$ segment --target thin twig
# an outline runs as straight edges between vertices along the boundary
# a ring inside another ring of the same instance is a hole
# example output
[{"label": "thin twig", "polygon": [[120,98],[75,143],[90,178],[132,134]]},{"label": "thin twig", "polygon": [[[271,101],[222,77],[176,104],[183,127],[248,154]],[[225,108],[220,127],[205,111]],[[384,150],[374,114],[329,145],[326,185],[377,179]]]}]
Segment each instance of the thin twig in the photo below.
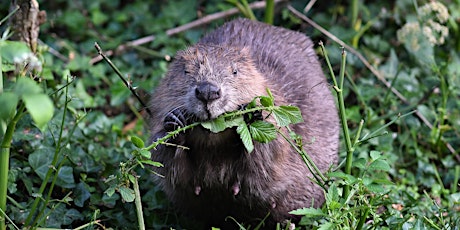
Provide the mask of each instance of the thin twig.
[{"label": "thin twig", "polygon": [[[231,8],[231,9],[224,11],[212,14],[206,16],[186,24],[167,30],[166,33],[167,36],[171,36],[188,30],[197,27],[211,23],[213,21],[231,16],[240,12],[237,8]],[[144,37],[128,42],[117,47],[115,51],[111,50],[105,52],[105,56],[110,56],[114,54],[122,51],[130,47],[137,46],[151,42],[156,38],[153,34],[148,36]],[[260,1],[249,4],[251,9],[260,9],[265,7],[266,5],[265,1]],[[91,65],[96,63],[102,60],[102,57],[98,55],[90,60]],[[287,1],[288,0],[275,0],[275,4]]]},{"label": "thin twig", "polygon": [[141,104],[143,108],[145,108],[147,112],[151,117],[152,115],[152,114],[150,110],[139,96],[133,87],[132,84],[125,79],[122,74],[118,69],[111,61],[103,52],[101,48],[96,41],[95,45],[95,49],[96,48],[99,54],[112,68],[123,82],[124,83],[126,87],[128,87],[131,92]]},{"label": "thin twig", "polygon": [[305,7],[303,11],[304,13],[308,13],[313,6],[316,2],[318,0],[311,0]]},{"label": "thin twig", "polygon": [[[337,37],[325,29],[303,14],[298,11],[294,8],[288,4],[288,10],[296,16],[309,24],[331,39],[347,49],[350,52],[360,59],[363,64],[376,76],[379,81],[380,81],[388,88],[405,104],[409,105],[408,100],[396,89],[392,87],[391,83],[386,80],[379,71],[370,64],[362,54],[357,51],[353,48],[349,46]],[[422,114],[418,111],[414,112],[417,116],[428,128],[433,129],[433,126],[429,120]],[[457,159],[460,163],[460,157],[450,143],[444,141],[447,148],[450,152],[456,156]]]}]

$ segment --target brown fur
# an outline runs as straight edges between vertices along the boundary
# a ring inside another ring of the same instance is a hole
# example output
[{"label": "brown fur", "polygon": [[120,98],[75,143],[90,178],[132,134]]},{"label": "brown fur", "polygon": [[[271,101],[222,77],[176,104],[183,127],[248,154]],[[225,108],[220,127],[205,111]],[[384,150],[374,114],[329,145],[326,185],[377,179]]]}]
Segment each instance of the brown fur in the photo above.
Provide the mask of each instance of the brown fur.
[{"label": "brown fur", "polygon": [[[164,119],[174,110],[180,111],[187,121],[203,121],[215,118],[223,113],[236,110],[241,105],[248,103],[256,96],[265,95],[267,86],[272,92],[277,105],[291,104],[301,108],[304,122],[293,126],[294,131],[304,137],[305,149],[323,173],[331,165],[337,163],[338,135],[338,116],[333,98],[314,51],[312,42],[304,34],[244,19],[237,19],[226,24],[201,39],[197,44],[177,53],[175,60],[171,63],[168,72],[154,93],[152,102],[153,120],[151,128],[154,140],[166,134]],[[200,127],[196,127],[176,139],[189,150],[168,146],[161,146],[153,152],[153,159],[165,165],[157,170],[165,178],[155,177],[156,181],[169,198],[179,210],[214,226],[223,226],[225,217],[230,216],[241,222],[256,224],[269,212],[268,226],[293,217],[287,212],[299,208],[312,206],[319,207],[324,201],[324,194],[322,189],[308,179],[311,174],[300,157],[281,136],[269,143],[255,143],[255,150],[248,155],[234,128],[215,134]],[[208,82],[220,90],[211,90],[218,98],[203,101],[197,98],[196,86],[201,82]]]}]

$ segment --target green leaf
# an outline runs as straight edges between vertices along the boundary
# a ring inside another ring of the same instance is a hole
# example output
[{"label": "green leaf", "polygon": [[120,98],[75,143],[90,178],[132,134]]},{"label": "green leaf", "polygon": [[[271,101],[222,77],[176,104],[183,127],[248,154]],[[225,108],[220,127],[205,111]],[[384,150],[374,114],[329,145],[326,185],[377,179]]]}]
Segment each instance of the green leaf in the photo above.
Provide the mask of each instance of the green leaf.
[{"label": "green leaf", "polygon": [[151,158],[151,152],[147,150],[143,149],[142,148],[139,152],[142,157],[149,159]]},{"label": "green leaf", "polygon": [[248,153],[250,153],[254,150],[254,146],[249,129],[245,123],[238,125],[236,132],[240,135],[240,139],[241,139]]},{"label": "green leaf", "polygon": [[386,161],[381,159],[378,159],[374,161],[369,165],[369,170],[376,170],[389,171],[391,169],[389,165]]},{"label": "green leaf", "polygon": [[59,170],[57,179],[56,184],[64,188],[74,188],[75,186],[75,182],[73,174],[73,168],[69,166],[62,166]]},{"label": "green leaf", "polygon": [[344,180],[346,184],[353,184],[358,180],[357,178],[353,176],[342,172],[336,171],[337,172],[332,172],[328,173],[328,176],[333,177],[340,178]]},{"label": "green leaf", "polygon": [[279,106],[279,107],[273,110],[274,117],[278,125],[279,126],[283,127],[292,124],[298,123],[303,121],[300,110],[298,107],[292,106]]},{"label": "green leaf", "polygon": [[387,190],[382,186],[384,185],[373,183],[370,184],[366,186],[368,190],[374,193],[385,193]]},{"label": "green leaf", "polygon": [[133,189],[125,187],[120,187],[118,190],[123,200],[127,202],[133,202],[135,198],[135,194]]},{"label": "green leaf", "polygon": [[267,92],[269,99],[270,97],[272,101],[274,101],[274,97],[271,92],[269,88],[266,88],[266,92]]},{"label": "green leaf", "polygon": [[145,145],[142,139],[136,136],[131,136],[131,138],[130,138],[132,143],[138,148],[144,148]]},{"label": "green leaf", "polygon": [[32,168],[42,180],[44,179],[47,172],[52,162],[52,158],[55,150],[52,148],[48,147],[44,147],[38,149],[29,155],[28,160],[29,163]]},{"label": "green leaf", "polygon": [[3,121],[9,121],[15,114],[16,109],[18,102],[18,97],[16,94],[9,92],[5,92],[1,94],[0,95],[0,104],[2,108],[0,110],[0,120]]},{"label": "green leaf", "polygon": [[32,118],[39,129],[43,131],[45,126],[51,119],[53,115],[54,111],[54,107],[52,102],[48,95],[44,94],[25,94],[22,99],[23,99],[26,107]]},{"label": "green leaf", "polygon": [[237,116],[225,119],[223,116],[220,116],[215,119],[201,123],[202,126],[207,129],[214,133],[217,133],[231,127],[239,126],[246,123],[245,122],[243,116]]},{"label": "green leaf", "polygon": [[360,158],[355,160],[354,160],[352,164],[352,166],[360,169],[365,169],[366,167],[366,159],[362,158]]},{"label": "green leaf", "polygon": [[371,151],[370,152],[370,156],[372,160],[375,160],[381,157],[381,152],[373,150]]},{"label": "green leaf", "polygon": [[147,164],[155,167],[163,167],[163,164],[159,162],[157,162],[150,160],[141,160],[143,161],[139,161],[142,162],[143,164]]},{"label": "green leaf", "polygon": [[277,135],[277,131],[276,127],[272,124],[264,121],[256,121],[252,123],[251,123],[249,127],[249,130],[253,139],[259,142],[263,143],[267,143],[275,139]]},{"label": "green leaf", "polygon": [[74,204],[78,207],[82,207],[84,206],[84,202],[89,199],[91,195],[89,190],[88,188],[89,186],[83,182],[79,182],[81,183],[78,183],[74,190]]},{"label": "green leaf", "polygon": [[42,88],[33,80],[29,78],[25,77],[20,77],[16,83],[13,92],[17,94],[20,97],[27,94],[33,94],[31,95],[42,93]]},{"label": "green leaf", "polygon": [[111,197],[115,192],[116,190],[115,191],[115,186],[112,186],[108,188],[104,193],[108,195],[107,196]]},{"label": "green leaf", "polygon": [[203,122],[201,124],[203,127],[209,130],[214,133],[217,133],[222,131],[226,129],[227,128],[225,123],[225,119],[221,116],[222,117],[216,117],[218,118],[209,121]]},{"label": "green leaf", "polygon": [[321,224],[319,228],[317,229],[319,230],[323,230],[336,229],[336,225],[334,223],[330,222],[326,222],[326,223]]},{"label": "green leaf", "polygon": [[[45,176],[51,166],[53,158],[54,153],[54,149],[47,147],[43,147],[30,154],[28,159],[29,163],[34,170],[41,179],[45,179]],[[68,166],[62,166],[59,171],[57,180],[55,185],[65,188],[71,188],[75,187],[75,182],[73,174],[73,168]],[[56,171],[52,172],[56,174]]]},{"label": "green leaf", "polygon": [[128,178],[131,183],[135,183],[136,179],[134,175],[128,174]]},{"label": "green leaf", "polygon": [[269,107],[274,106],[274,102],[272,98],[265,96],[261,96],[260,98],[260,102],[262,106],[267,107]]},{"label": "green leaf", "polygon": [[0,54],[4,62],[9,63],[13,63],[22,57],[26,57],[31,54],[33,54],[25,42],[14,41],[0,40]]},{"label": "green leaf", "polygon": [[301,209],[294,210],[288,213],[291,214],[296,215],[300,215],[312,218],[315,217],[320,217],[325,216],[327,215],[323,213],[321,209],[311,208],[299,208]]}]

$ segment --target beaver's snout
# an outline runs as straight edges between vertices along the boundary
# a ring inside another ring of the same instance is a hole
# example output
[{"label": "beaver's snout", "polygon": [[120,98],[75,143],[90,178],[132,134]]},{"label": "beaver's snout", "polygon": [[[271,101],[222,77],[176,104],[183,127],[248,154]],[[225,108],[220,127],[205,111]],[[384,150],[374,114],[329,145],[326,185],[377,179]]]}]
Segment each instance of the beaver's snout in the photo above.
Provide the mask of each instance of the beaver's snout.
[{"label": "beaver's snout", "polygon": [[200,100],[206,103],[209,102],[213,101],[220,98],[221,96],[221,90],[219,87],[212,83],[205,81],[204,82],[200,82],[197,86],[195,90],[195,96]]}]

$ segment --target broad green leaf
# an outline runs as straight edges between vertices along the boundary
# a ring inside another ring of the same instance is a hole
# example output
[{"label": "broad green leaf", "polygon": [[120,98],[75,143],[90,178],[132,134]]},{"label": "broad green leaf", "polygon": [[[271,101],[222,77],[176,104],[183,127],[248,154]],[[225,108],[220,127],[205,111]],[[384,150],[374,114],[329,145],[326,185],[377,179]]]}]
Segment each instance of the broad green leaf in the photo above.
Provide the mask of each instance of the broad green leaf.
[{"label": "broad green leaf", "polygon": [[73,174],[73,168],[69,166],[62,166],[59,170],[57,179],[56,184],[64,188],[74,188],[75,186],[75,182]]},{"label": "broad green leaf", "polygon": [[207,129],[214,133],[217,133],[222,131],[226,129],[227,128],[225,123],[225,119],[223,117],[219,117],[217,118],[209,121],[203,122],[201,124],[202,126]]},{"label": "broad green leaf", "polygon": [[55,150],[52,148],[48,147],[44,147],[38,149],[29,155],[28,160],[29,163],[32,168],[42,180],[44,179],[47,172],[51,164],[53,156]]},{"label": "broad green leaf", "polygon": [[386,161],[381,159],[378,159],[374,161],[369,165],[369,170],[376,170],[389,171],[391,169],[389,165]]},{"label": "broad green leaf", "polygon": [[240,136],[240,138],[242,141],[248,153],[250,153],[254,150],[254,146],[249,129],[245,123],[243,123],[237,127],[237,132]]},{"label": "broad green leaf", "polygon": [[131,136],[131,138],[130,138],[132,143],[138,148],[143,148],[145,146],[143,140],[140,138],[136,136]]},{"label": "broad green leaf", "polygon": [[0,95],[0,103],[1,107],[0,112],[0,120],[3,121],[9,121],[15,114],[16,109],[18,102],[18,97],[16,94],[9,92],[5,92],[1,94]]},{"label": "broad green leaf", "polygon": [[256,121],[249,125],[249,130],[253,139],[256,141],[263,143],[267,143],[275,139],[277,135],[277,130],[273,124],[263,121]]},{"label": "broad green leaf", "polygon": [[226,129],[232,127],[238,126],[244,124],[245,124],[245,122],[243,116],[238,116],[230,118],[225,119],[223,116],[221,116],[217,118],[209,121],[203,122],[201,124],[203,127],[215,133],[221,132]]},{"label": "broad green leaf", "polygon": [[3,62],[9,63],[13,63],[18,61],[22,57],[26,57],[32,53],[31,51],[25,42],[14,41],[0,40],[0,54],[3,60]]},{"label": "broad green leaf", "polygon": [[78,207],[82,207],[84,206],[84,202],[89,199],[91,195],[88,187],[90,187],[83,182],[81,182],[77,184],[77,185],[73,191],[74,191],[74,204]]},{"label": "broad green leaf", "polygon": [[135,195],[134,190],[131,189],[126,187],[120,187],[118,190],[123,200],[127,202],[133,202],[135,198]]},{"label": "broad green leaf", "polygon": [[51,119],[53,115],[54,111],[54,107],[52,102],[48,95],[44,94],[25,94],[22,99],[23,99],[26,107],[32,118],[39,129],[43,131],[45,126]]},{"label": "broad green leaf", "polygon": [[65,214],[63,216],[61,211],[56,213],[58,216],[58,221],[61,221],[62,219],[62,224],[67,225],[68,225],[72,223],[76,220],[82,220],[84,217],[80,212],[75,209],[70,209],[63,213]]},{"label": "broad green leaf", "polygon": [[283,127],[292,124],[298,123],[303,121],[300,110],[298,107],[292,106],[279,106],[278,108],[273,110],[274,117],[278,125],[279,126]]},{"label": "broad green leaf", "polygon": [[337,172],[332,172],[328,173],[328,176],[333,177],[340,178],[344,180],[346,184],[353,184],[358,180],[357,178],[353,176],[342,172],[336,171]]},{"label": "broad green leaf", "polygon": [[371,192],[376,193],[384,193],[388,190],[384,188],[383,185],[374,183],[372,183],[366,186]]},{"label": "broad green leaf", "polygon": [[364,158],[360,158],[358,159],[357,159],[352,162],[352,166],[360,169],[365,169],[366,167],[366,160]]},{"label": "broad green leaf", "polygon": [[[49,169],[50,169],[53,158],[54,153],[54,149],[47,147],[43,147],[30,154],[28,159],[29,163],[34,170],[41,179],[45,179],[45,176]],[[71,188],[75,187],[75,181],[73,175],[73,168],[66,166],[62,166],[59,171],[57,180],[55,185],[65,188]],[[57,168],[53,168],[55,174]]]},{"label": "broad green leaf", "polygon": [[301,209],[294,210],[288,213],[291,214],[296,215],[300,215],[310,217],[318,217],[325,216],[327,215],[323,213],[321,209],[311,208],[299,208]]},{"label": "broad green leaf", "polygon": [[24,95],[29,94],[35,95],[36,94],[42,93],[42,88],[33,80],[29,78],[25,77],[20,77],[16,83],[14,89],[14,93],[21,97]]},{"label": "broad green leaf", "polygon": [[370,152],[370,156],[372,160],[376,160],[381,157],[381,152],[373,150],[371,151]]}]

